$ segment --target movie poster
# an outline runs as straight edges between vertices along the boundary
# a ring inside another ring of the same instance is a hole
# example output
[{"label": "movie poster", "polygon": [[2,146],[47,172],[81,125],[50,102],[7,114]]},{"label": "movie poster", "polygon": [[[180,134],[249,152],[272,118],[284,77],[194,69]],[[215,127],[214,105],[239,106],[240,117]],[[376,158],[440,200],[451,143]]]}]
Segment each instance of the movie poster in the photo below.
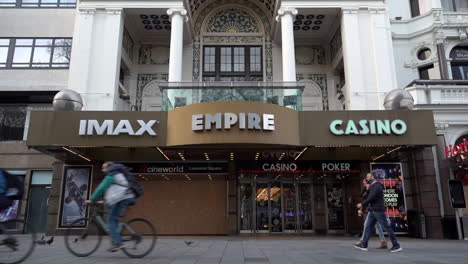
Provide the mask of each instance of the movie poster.
[{"label": "movie poster", "polygon": [[[64,176],[62,198],[62,204],[60,220],[60,227],[70,227],[74,221],[80,218],[86,217],[86,207],[85,202],[88,198],[89,189],[89,185],[92,167],[88,166],[66,166],[64,170]],[[84,221],[73,227],[82,227],[86,224]]]},{"label": "movie poster", "polygon": [[384,185],[384,198],[386,210],[386,214],[390,220],[394,233],[408,233],[408,226],[405,197],[403,176],[401,168],[401,163],[371,163],[371,170],[377,174],[377,180]]},{"label": "movie poster", "polygon": [[19,201],[17,200],[15,200],[10,207],[0,211],[0,222],[3,222],[8,221],[14,219],[16,219],[19,209],[18,211]]}]

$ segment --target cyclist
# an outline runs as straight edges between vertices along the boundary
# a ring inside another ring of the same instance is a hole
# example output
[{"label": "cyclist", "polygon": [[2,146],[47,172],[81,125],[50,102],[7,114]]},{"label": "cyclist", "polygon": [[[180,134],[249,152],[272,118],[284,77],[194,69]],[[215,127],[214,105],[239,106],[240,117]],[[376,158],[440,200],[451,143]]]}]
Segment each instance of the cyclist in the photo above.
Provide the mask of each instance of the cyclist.
[{"label": "cyclist", "polygon": [[104,201],[108,211],[108,218],[107,220],[111,237],[112,244],[108,251],[111,252],[115,252],[126,246],[122,242],[118,229],[118,222],[120,214],[124,211],[126,207],[135,203],[136,199],[134,194],[128,187],[128,182],[125,176],[125,169],[124,165],[110,162],[105,162],[102,166],[102,171],[105,175],[104,180],[99,185],[92,195],[90,199],[86,201],[87,205],[99,200],[104,192]]},{"label": "cyclist", "polygon": [[2,169],[0,169],[0,211],[5,209],[11,206],[14,200],[8,195],[9,193],[8,180],[8,172]]}]

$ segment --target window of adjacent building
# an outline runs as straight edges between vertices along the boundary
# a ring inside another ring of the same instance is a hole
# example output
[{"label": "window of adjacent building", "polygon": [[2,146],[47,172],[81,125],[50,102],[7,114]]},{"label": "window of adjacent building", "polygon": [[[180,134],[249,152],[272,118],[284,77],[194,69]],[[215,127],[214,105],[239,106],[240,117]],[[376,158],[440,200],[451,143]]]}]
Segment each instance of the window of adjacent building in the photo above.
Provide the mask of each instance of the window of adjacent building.
[{"label": "window of adjacent building", "polygon": [[52,184],[52,180],[53,172],[49,170],[34,170],[36,171],[32,171],[32,177],[31,184],[34,185],[48,185]]},{"label": "window of adjacent building", "polygon": [[68,68],[70,60],[71,52],[72,39],[68,38],[61,39],[51,38],[11,38],[13,39],[0,38],[0,68]]},{"label": "window of adjacent building", "polygon": [[409,3],[410,1],[410,6],[411,16],[414,17],[419,16],[420,14],[419,0],[410,0]]},{"label": "window of adjacent building", "polygon": [[430,49],[428,48],[423,48],[418,52],[417,56],[419,60],[424,61],[430,58],[431,54],[432,54]]},{"label": "window of adjacent building", "polygon": [[449,11],[456,11],[467,12],[468,10],[468,1],[466,0],[442,0],[442,5],[444,10]]},{"label": "window of adjacent building", "polygon": [[36,110],[52,110],[52,102],[53,98],[58,91],[0,91],[0,141],[17,140],[26,140],[28,131],[30,112]]},{"label": "window of adjacent building", "polygon": [[27,112],[26,105],[0,105],[0,140],[22,140],[24,131]]},{"label": "window of adjacent building", "polygon": [[72,8],[76,7],[76,0],[0,0],[0,7],[15,7],[36,8]]},{"label": "window of adjacent building", "polygon": [[263,81],[262,47],[258,46],[204,46],[203,69],[203,81]]},{"label": "window of adjacent building", "polygon": [[434,79],[436,78],[436,74],[435,69],[433,64],[432,64],[430,65],[429,65],[421,67],[418,68],[419,74],[419,79],[423,80],[427,80]]},{"label": "window of adjacent building", "polygon": [[453,48],[451,52],[450,53],[451,65],[452,75],[452,79],[457,80],[468,80],[468,46],[460,46]]}]

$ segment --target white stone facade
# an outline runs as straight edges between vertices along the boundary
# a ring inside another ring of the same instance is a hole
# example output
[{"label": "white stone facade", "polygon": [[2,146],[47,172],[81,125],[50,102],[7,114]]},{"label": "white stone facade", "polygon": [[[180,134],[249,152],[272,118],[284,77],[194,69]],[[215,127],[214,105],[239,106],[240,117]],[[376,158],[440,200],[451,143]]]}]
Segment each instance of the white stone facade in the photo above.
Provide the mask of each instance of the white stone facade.
[{"label": "white stone facade", "polygon": [[[158,82],[199,82],[203,80],[203,47],[210,45],[258,45],[262,47],[262,60],[263,82],[293,82],[301,80],[307,83],[302,98],[303,110],[382,110],[385,94],[393,89],[404,88],[415,79],[419,79],[418,67],[434,64],[433,78],[441,78],[437,44],[443,42],[449,78],[451,77],[449,53],[452,48],[464,42],[460,37],[460,29],[466,30],[468,23],[468,13],[443,11],[444,0],[419,0],[420,16],[412,17],[409,0],[309,1],[257,1],[253,0],[231,1],[164,0],[116,1],[80,0],[75,8],[32,9],[20,8],[0,8],[0,15],[5,23],[0,24],[0,38],[31,37],[73,37],[73,45],[69,69],[0,69],[0,91],[57,91],[67,88],[82,93],[86,110],[158,110],[162,109],[162,96]],[[255,20],[258,31],[253,32],[227,31],[211,32],[205,27],[216,13],[229,8],[243,10]],[[431,102],[423,98],[427,92],[418,87],[408,88],[415,98],[417,107],[426,109],[428,104],[448,104],[457,114],[464,115],[466,101],[449,101],[437,97],[441,90],[446,95],[449,87],[431,89]],[[429,59],[422,61],[417,58],[418,51],[425,46],[433,52]],[[452,123],[441,116],[436,110],[436,122]],[[128,49],[121,44],[129,37],[133,41]],[[464,86],[460,93],[465,100],[466,91]],[[122,94],[128,94],[130,99],[122,100]],[[465,126],[464,121],[459,121],[455,126]],[[319,26],[318,30],[304,29]],[[319,21],[318,16],[326,17]],[[161,30],[155,30],[160,24]],[[151,30],[144,29],[151,25]]]}]

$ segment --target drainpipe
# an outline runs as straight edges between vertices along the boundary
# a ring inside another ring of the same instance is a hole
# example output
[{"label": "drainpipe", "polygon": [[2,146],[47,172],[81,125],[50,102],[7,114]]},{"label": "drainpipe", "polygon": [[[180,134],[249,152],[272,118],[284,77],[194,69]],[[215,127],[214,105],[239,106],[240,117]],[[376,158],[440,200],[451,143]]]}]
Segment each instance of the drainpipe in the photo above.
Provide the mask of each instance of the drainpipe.
[{"label": "drainpipe", "polygon": [[437,190],[439,203],[441,217],[444,217],[445,215],[445,211],[443,199],[442,195],[441,184],[440,174],[438,160],[437,151],[436,146],[431,146],[432,150],[434,163],[435,173],[437,186]]}]

